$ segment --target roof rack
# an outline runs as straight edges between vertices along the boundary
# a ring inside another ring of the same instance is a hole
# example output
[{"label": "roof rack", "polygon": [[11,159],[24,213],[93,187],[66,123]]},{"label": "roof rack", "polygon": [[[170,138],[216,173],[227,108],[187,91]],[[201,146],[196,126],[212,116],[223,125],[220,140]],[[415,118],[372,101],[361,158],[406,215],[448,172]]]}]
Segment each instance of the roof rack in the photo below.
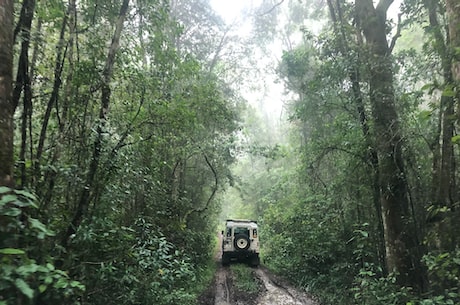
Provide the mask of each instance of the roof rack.
[{"label": "roof rack", "polygon": [[256,220],[240,219],[228,219],[225,221],[230,222],[228,221],[237,222],[242,222],[253,223],[257,223],[257,221]]}]

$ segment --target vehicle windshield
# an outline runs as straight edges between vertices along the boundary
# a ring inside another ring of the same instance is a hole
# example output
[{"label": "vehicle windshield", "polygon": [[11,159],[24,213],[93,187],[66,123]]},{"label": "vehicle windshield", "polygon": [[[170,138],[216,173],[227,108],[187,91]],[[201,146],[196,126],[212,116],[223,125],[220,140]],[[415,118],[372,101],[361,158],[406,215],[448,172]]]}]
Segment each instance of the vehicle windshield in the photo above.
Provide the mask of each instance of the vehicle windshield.
[{"label": "vehicle windshield", "polygon": [[234,230],[234,235],[240,234],[244,234],[248,236],[249,236],[249,232],[248,228],[242,227],[235,227]]}]

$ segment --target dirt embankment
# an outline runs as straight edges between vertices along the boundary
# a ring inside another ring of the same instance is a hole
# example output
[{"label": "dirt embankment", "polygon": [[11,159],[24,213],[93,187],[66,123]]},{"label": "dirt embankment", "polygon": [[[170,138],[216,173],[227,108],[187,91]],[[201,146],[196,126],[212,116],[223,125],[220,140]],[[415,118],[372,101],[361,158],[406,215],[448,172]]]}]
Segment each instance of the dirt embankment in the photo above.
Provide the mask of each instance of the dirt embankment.
[{"label": "dirt embankment", "polygon": [[277,278],[263,267],[252,269],[254,278],[254,281],[258,281],[262,284],[258,294],[249,293],[238,291],[234,282],[235,280],[229,267],[223,267],[219,265],[213,283],[201,297],[199,304],[202,305],[320,305],[305,293],[296,289],[291,285],[282,280]]}]

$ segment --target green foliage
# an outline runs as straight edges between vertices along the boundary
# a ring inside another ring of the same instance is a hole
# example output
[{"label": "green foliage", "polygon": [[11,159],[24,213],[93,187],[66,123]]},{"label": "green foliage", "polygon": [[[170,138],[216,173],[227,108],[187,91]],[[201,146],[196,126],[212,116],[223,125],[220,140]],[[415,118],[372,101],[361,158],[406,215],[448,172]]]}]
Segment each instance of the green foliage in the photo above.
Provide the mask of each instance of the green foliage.
[{"label": "green foliage", "polygon": [[460,250],[458,249],[451,252],[430,252],[423,257],[423,262],[428,270],[431,286],[430,285],[431,292],[431,296],[427,298],[423,298],[416,302],[414,301],[410,304],[433,305],[445,305],[458,304],[460,301]]},{"label": "green foliage", "polygon": [[41,244],[55,234],[38,220],[30,216],[31,212],[37,208],[35,195],[23,190],[15,190],[0,186],[0,218],[1,222],[0,231],[0,304],[31,304],[37,300],[47,303],[66,302],[70,304],[78,304],[77,300],[86,288],[83,284],[71,278],[68,273],[55,267],[51,257],[42,258],[43,253],[38,253],[34,245]]},{"label": "green foliage", "polygon": [[406,288],[397,285],[395,277],[391,275],[386,277],[380,275],[382,272],[379,267],[372,264],[366,264],[359,272],[355,278],[352,290],[356,304],[376,305],[385,304],[406,304],[411,298],[410,290]]},{"label": "green foliage", "polygon": [[430,252],[423,257],[423,262],[428,270],[428,273],[430,281],[430,289],[427,295],[411,301],[406,304],[409,305],[450,305],[459,304],[460,300],[460,288],[459,284],[460,270],[460,252],[458,249],[451,252]]},{"label": "green foliage", "polygon": [[[263,257],[266,264],[276,272],[291,279],[299,285],[312,292],[326,302],[345,302],[347,298],[347,290],[354,273],[354,265],[349,263],[350,254],[353,250],[350,246],[339,222],[340,216],[334,212],[331,202],[319,197],[305,198],[301,203],[294,203],[288,211],[281,212],[282,205],[271,205],[265,214],[262,222],[261,237],[263,241]],[[337,293],[338,289],[342,293]]]},{"label": "green foliage", "polygon": [[[31,102],[34,106],[27,129],[31,137],[21,143],[21,133],[16,136],[17,153],[24,149],[27,168],[23,182],[38,193],[39,209],[19,221],[22,205],[6,206],[2,213],[11,217],[11,223],[0,232],[5,244],[0,247],[0,255],[12,263],[30,252],[36,254],[37,260],[22,263],[27,266],[39,263],[49,253],[56,255],[53,259],[67,270],[71,279],[78,278],[87,288],[81,300],[87,304],[99,304],[111,301],[115,304],[191,304],[207,273],[214,248],[215,219],[219,209],[218,197],[230,177],[229,166],[235,159],[233,153],[236,133],[239,127],[239,101],[227,86],[211,72],[209,60],[217,60],[210,44],[218,44],[222,24],[206,3],[198,0],[199,6],[183,0],[171,6],[168,1],[144,1],[130,2],[110,78],[110,106],[106,114],[107,120],[101,124],[100,108],[102,73],[107,62],[108,46],[113,37],[122,1],[91,1],[60,3],[51,1],[36,3],[38,20],[34,20],[32,31],[37,38],[35,50],[28,50],[37,57],[29,64],[35,94]],[[185,26],[200,29],[202,22],[213,29],[213,35],[200,31],[179,36]],[[30,292],[20,280],[16,284],[30,297]],[[41,156],[36,156],[41,135],[43,151]],[[56,108],[46,122],[48,106]],[[62,294],[56,293],[52,303],[58,304]],[[51,91],[57,93],[55,101],[50,100]],[[47,272],[41,267],[34,274]],[[25,247],[18,247],[17,240]]]},{"label": "green foliage", "polygon": [[75,250],[74,255],[80,259],[81,263],[76,270],[80,277],[85,279],[88,289],[84,297],[85,302],[91,304],[192,304],[196,296],[191,292],[196,284],[196,275],[197,271],[188,255],[180,250],[143,218],[139,218],[132,227],[117,227],[108,220],[96,219],[90,224],[82,226],[71,245],[82,252]]}]

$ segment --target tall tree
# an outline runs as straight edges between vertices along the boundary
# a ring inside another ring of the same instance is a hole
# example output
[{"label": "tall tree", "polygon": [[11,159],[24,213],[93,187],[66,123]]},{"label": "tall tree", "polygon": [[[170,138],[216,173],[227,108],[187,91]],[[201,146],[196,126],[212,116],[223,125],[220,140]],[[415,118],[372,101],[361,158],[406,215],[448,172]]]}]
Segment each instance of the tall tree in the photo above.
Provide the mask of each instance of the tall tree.
[{"label": "tall tree", "polygon": [[[456,190],[456,177],[455,172],[456,162],[454,152],[454,146],[452,140],[455,128],[455,99],[452,93],[453,83],[453,74],[451,69],[452,57],[450,48],[449,35],[444,29],[439,19],[443,19],[442,15],[445,9],[439,1],[435,0],[427,0],[423,2],[428,14],[429,26],[429,32],[433,40],[432,44],[435,53],[439,58],[442,81],[441,89],[443,92],[440,98],[438,123],[436,135],[433,139],[431,147],[433,153],[432,172],[432,189],[431,200],[433,204],[431,208],[435,211],[439,211],[447,208],[452,208],[458,197]],[[437,220],[434,225],[436,232],[437,239],[435,242],[438,248],[455,248],[450,241],[449,233],[449,227],[443,217],[432,217]]]},{"label": "tall tree", "polygon": [[29,53],[31,30],[35,7],[35,0],[27,0],[23,2],[19,20],[14,32],[14,39],[16,40],[17,36],[20,35],[21,41],[21,48],[14,90],[13,91],[13,102],[15,107],[19,104],[19,100],[23,91],[23,105],[21,131],[21,147],[19,156],[21,173],[21,181],[20,183],[22,187],[26,184],[25,161],[25,157],[28,119],[29,121],[31,119],[32,99],[31,82],[29,70]]},{"label": "tall tree", "polygon": [[[350,41],[356,41],[358,50],[361,48],[362,40],[358,31],[353,31],[353,34],[348,33],[347,29],[349,26],[344,18],[343,5],[340,0],[335,1],[329,0],[327,2],[334,28],[334,31],[338,41],[338,48],[349,64],[348,71],[348,77],[351,83],[351,94],[355,105],[364,139],[366,144],[367,154],[366,158],[372,172],[372,188],[373,202],[376,214],[379,231],[379,246],[380,259],[383,266],[383,255],[384,251],[382,232],[383,234],[383,224],[380,201],[379,170],[379,166],[378,155],[374,143],[370,129],[369,119],[369,115],[366,110],[365,97],[361,85],[361,62],[359,52],[354,52],[349,44]],[[353,39],[351,35],[359,36]]]},{"label": "tall tree", "polygon": [[[457,124],[460,120],[460,0],[446,0],[449,33],[450,51],[452,53],[451,66],[451,72],[454,90],[455,94],[454,98],[457,105]],[[451,245],[450,243],[451,249],[457,248],[460,241],[459,236],[459,229],[457,223],[458,216],[460,215],[460,210],[453,205],[458,204],[458,200],[460,196],[455,183],[455,168],[452,168],[452,173],[449,185],[450,186],[449,190],[453,201],[449,206],[453,214],[451,217]],[[451,165],[455,166],[453,159]],[[453,104],[451,108],[455,108]],[[454,114],[454,109],[451,113]],[[450,144],[453,141],[449,141]]]},{"label": "tall tree", "polygon": [[13,152],[13,117],[15,109],[12,98],[12,84],[13,62],[13,0],[1,0],[0,3],[0,148],[0,186],[13,186],[14,182],[13,177],[13,167],[14,163]]},{"label": "tall tree", "polygon": [[123,0],[115,26],[114,32],[102,73],[101,88],[101,96],[99,116],[99,122],[97,127],[97,131],[93,146],[93,151],[85,183],[80,196],[76,211],[63,239],[63,246],[67,245],[67,240],[77,229],[84,217],[89,207],[90,201],[90,194],[96,190],[95,182],[96,174],[99,169],[99,165],[104,143],[103,139],[106,132],[106,127],[108,118],[111,95],[110,82],[112,78],[116,55],[120,45],[120,39],[129,6],[129,0]]},{"label": "tall tree", "polygon": [[386,261],[389,272],[394,272],[400,285],[417,288],[421,287],[420,279],[421,271],[418,267],[419,256],[417,256],[415,234],[411,221],[410,203],[408,196],[408,188],[402,150],[403,143],[399,119],[395,104],[395,94],[393,86],[393,80],[394,76],[392,68],[391,53],[386,34],[387,11],[393,0],[382,0],[374,7],[373,0],[356,0],[357,18],[365,37],[365,43],[370,59],[368,64],[370,99],[375,128],[375,140],[379,163],[380,200],[382,208],[386,254]]},{"label": "tall tree", "polygon": [[[457,84],[457,86],[460,81],[460,50],[459,52],[460,44],[460,0],[446,0],[446,4],[448,20],[449,24],[449,31],[450,43],[453,53],[454,51],[454,56],[452,64],[452,72],[454,77]],[[457,98],[460,98],[458,95]]]}]

